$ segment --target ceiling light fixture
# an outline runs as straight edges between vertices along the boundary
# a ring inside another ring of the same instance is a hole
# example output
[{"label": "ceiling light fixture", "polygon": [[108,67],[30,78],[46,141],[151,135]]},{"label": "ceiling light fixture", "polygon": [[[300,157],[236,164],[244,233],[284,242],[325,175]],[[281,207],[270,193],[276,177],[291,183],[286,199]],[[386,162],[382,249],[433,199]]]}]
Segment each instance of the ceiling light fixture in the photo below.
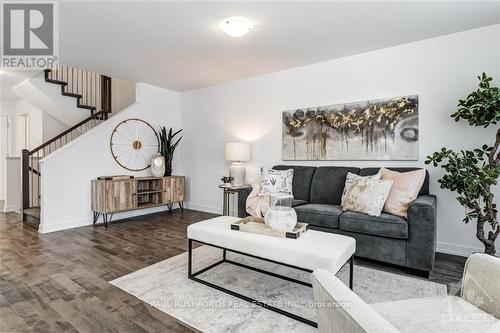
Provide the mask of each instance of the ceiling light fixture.
[{"label": "ceiling light fixture", "polygon": [[219,27],[228,35],[232,37],[241,37],[253,30],[253,23],[249,20],[245,18],[241,17],[231,17],[225,19],[220,22]]}]

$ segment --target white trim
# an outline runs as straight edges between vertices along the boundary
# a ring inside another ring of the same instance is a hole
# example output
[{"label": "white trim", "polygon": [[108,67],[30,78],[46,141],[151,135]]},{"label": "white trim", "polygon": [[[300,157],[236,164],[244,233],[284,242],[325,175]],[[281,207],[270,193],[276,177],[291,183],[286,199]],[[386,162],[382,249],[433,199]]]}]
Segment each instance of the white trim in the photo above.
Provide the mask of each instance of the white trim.
[{"label": "white trim", "polygon": [[11,212],[20,213],[21,211],[21,210],[20,206],[14,205],[10,205],[8,206],[4,206],[3,212],[6,213]]},{"label": "white trim", "polygon": [[437,245],[437,252],[445,253],[454,255],[467,257],[476,252],[484,252],[484,249],[482,248],[467,246],[456,244],[444,242],[439,242]]},{"label": "white trim", "polygon": [[[42,222],[40,223],[38,231],[42,234],[65,230],[80,227],[89,226],[93,224],[92,218],[91,214],[87,217],[69,220],[65,220],[54,223],[50,223],[49,225],[45,225],[42,217]],[[168,210],[168,206],[160,206],[160,207],[131,211],[120,213],[116,213],[113,217],[111,224],[115,221],[122,220],[128,218],[145,215],[156,213]],[[98,223],[102,223],[102,216]]]},{"label": "white trim", "polygon": [[45,225],[41,222],[39,226],[38,232],[42,234],[69,229],[86,226],[90,225],[93,223],[88,219],[90,218],[79,218],[81,219],[76,219],[70,220],[60,221],[56,223],[52,223],[49,225]]},{"label": "white trim", "polygon": [[205,206],[199,205],[192,203],[185,202],[183,206],[187,209],[205,212],[222,215],[222,210],[220,207],[210,206]]}]

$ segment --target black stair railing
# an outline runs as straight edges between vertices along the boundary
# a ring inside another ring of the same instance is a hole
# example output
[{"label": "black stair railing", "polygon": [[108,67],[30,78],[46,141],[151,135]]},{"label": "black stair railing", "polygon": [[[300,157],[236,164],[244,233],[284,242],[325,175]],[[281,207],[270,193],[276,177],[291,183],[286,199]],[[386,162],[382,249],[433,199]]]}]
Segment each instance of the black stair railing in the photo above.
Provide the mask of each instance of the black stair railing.
[{"label": "black stair railing", "polygon": [[62,65],[55,65],[50,68],[45,70],[45,80],[50,83],[59,84],[61,88],[62,95],[77,98],[77,107],[90,110],[92,114],[98,111],[104,111],[111,112],[111,78],[107,76],[92,72]]},{"label": "black stair railing", "polygon": [[77,103],[77,107],[90,111],[90,116],[37,147],[31,150],[26,149],[22,150],[22,205],[23,211],[27,209],[40,207],[40,188],[42,175],[40,171],[40,160],[107,119],[112,109],[111,96],[111,78],[107,76],[62,65],[56,65],[48,69],[44,70],[46,82],[60,85],[62,95],[76,98]]}]

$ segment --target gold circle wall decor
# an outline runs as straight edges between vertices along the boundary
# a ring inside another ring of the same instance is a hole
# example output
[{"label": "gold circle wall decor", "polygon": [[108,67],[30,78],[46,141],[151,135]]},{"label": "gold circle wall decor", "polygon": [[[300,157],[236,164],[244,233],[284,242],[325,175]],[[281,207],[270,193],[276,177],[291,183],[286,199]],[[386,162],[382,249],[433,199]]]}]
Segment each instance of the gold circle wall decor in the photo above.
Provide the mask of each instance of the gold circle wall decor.
[{"label": "gold circle wall decor", "polygon": [[151,125],[145,121],[137,118],[131,118],[123,121],[118,124],[113,131],[110,138],[110,148],[113,157],[118,164],[129,171],[139,171],[147,169],[150,165],[153,158],[159,152],[159,139],[157,133]]}]

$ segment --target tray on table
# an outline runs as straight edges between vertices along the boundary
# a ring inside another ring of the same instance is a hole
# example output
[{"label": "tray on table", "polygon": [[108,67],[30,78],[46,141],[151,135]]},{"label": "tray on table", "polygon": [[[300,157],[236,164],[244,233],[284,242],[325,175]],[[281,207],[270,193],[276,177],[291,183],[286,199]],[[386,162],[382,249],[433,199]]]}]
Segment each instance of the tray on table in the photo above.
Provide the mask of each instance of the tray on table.
[{"label": "tray on table", "polygon": [[307,231],[308,223],[297,222],[297,223],[293,231],[290,232],[273,229],[267,225],[265,223],[263,218],[247,217],[236,221],[231,224],[231,230],[241,231],[246,232],[265,235],[281,238],[286,238],[295,239],[299,238],[301,234]]}]

